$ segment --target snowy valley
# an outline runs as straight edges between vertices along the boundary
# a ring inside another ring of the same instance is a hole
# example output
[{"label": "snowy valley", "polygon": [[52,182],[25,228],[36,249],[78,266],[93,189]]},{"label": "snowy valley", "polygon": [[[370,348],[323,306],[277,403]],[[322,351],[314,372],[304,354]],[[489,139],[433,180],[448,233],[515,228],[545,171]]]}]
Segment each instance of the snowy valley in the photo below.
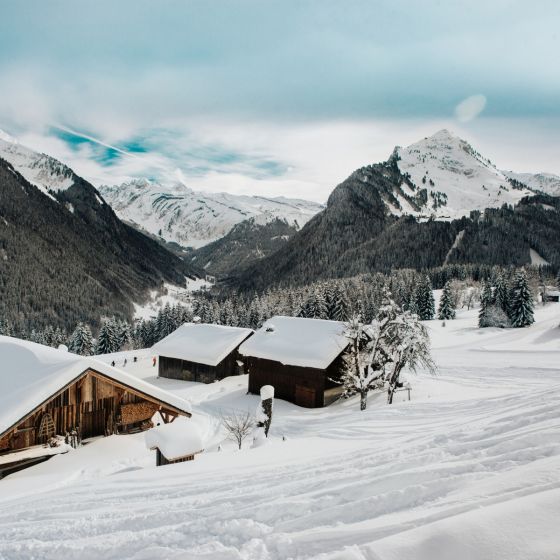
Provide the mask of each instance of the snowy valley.
[{"label": "snowy valley", "polygon": [[559,552],[556,531],[560,500],[560,379],[557,372],[560,359],[560,303],[536,308],[536,324],[523,330],[477,329],[477,309],[459,311],[456,321],[427,321],[438,371],[436,375],[407,373],[412,389],[410,403],[405,392],[389,407],[383,393],[371,394],[366,412],[359,411],[357,396],[322,409],[308,410],[276,399],[269,445],[252,449],[249,439],[240,452],[227,440],[218,420],[220,412],[236,409],[254,411],[260,399],[246,393],[247,377],[231,377],[211,385],[157,378],[150,351],[134,351],[102,358],[120,367],[128,356],[127,372],[192,402],[194,420],[203,436],[205,451],[192,462],[156,468],[153,452],[146,450],[142,434],[99,438],[84,446],[0,481],[0,558],[10,559],[75,557],[86,558],[253,560],[297,559],[346,560],[432,560],[436,558],[512,560],[554,560]]}]

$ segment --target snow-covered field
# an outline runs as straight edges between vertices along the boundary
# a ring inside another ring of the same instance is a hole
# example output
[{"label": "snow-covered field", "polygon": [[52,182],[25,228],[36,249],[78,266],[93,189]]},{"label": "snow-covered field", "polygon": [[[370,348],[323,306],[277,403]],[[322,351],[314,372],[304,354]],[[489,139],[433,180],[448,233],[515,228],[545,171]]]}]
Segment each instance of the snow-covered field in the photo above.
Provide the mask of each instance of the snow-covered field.
[{"label": "snow-covered field", "polygon": [[0,481],[0,559],[170,559],[263,560],[281,559],[364,560],[550,560],[560,558],[560,306],[553,303],[536,311],[537,323],[530,328],[505,331],[475,328],[476,311],[460,312],[456,321],[429,322],[438,376],[411,375],[412,399],[387,406],[383,395],[371,395],[367,411],[361,413],[355,398],[324,409],[308,410],[276,400],[269,446],[237,451],[232,443],[223,443],[217,413],[230,409],[255,410],[259,399],[246,393],[246,377],[234,377],[211,385],[156,379],[149,351],[116,355],[117,366],[128,356],[126,370],[190,400],[207,449],[192,462],[155,468],[155,456],[144,448],[143,434],[104,438]]}]

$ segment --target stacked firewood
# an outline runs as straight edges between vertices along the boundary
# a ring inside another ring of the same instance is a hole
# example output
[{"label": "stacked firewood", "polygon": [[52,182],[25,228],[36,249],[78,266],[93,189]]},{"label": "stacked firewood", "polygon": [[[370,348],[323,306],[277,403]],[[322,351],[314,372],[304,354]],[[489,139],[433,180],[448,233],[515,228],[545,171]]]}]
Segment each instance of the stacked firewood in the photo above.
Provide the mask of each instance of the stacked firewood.
[{"label": "stacked firewood", "polygon": [[156,404],[144,401],[144,402],[121,405],[120,417],[120,423],[123,425],[131,424],[149,420],[159,408]]}]

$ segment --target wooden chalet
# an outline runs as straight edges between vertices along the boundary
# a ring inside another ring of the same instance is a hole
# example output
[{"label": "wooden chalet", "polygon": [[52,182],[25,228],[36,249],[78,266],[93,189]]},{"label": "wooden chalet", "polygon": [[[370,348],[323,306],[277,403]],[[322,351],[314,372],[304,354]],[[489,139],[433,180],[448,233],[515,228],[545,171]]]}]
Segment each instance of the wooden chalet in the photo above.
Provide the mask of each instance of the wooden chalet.
[{"label": "wooden chalet", "polygon": [[[92,358],[87,358],[41,345],[0,335],[0,455],[47,444],[55,436],[63,436],[76,430],[82,438],[139,431],[151,427],[151,418],[158,410],[165,421],[172,421],[178,416],[191,417],[190,406],[188,402],[120,370]],[[1,463],[6,464],[6,456]]]},{"label": "wooden chalet", "polygon": [[182,421],[184,422],[179,421],[172,424],[159,425],[149,430],[145,434],[145,439],[148,449],[156,451],[156,466],[160,466],[194,460],[195,456],[203,451],[203,445],[201,436],[195,424],[189,420]]},{"label": "wooden chalet", "polygon": [[208,383],[230,376],[244,373],[243,366],[238,353],[238,348],[240,344],[253,334],[251,329],[199,323],[186,323],[153,346],[152,350],[158,357],[159,366],[158,373],[160,377]]},{"label": "wooden chalet", "polygon": [[341,385],[332,380],[338,380],[342,372],[343,355],[349,343],[344,334],[344,324],[336,321],[276,316],[269,320],[248,340],[240,346],[239,351],[243,358],[246,371],[249,375],[249,392],[258,395],[262,386],[269,385],[274,386],[275,396],[303,407],[312,408],[326,406],[338,398],[342,392]]}]

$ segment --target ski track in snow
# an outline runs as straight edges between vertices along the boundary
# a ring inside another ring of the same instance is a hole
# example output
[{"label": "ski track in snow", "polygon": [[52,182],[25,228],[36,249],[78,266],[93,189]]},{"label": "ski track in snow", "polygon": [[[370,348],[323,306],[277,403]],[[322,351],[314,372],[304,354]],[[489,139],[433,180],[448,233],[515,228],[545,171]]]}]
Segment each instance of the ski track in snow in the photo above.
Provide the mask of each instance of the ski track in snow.
[{"label": "ski track in snow", "polygon": [[[82,560],[121,558],[144,560],[153,558],[239,560],[321,559],[337,560],[530,558],[549,559],[560,557],[560,539],[552,536],[560,511],[560,379],[560,331],[557,326],[560,307],[549,307],[545,319],[530,329],[503,331],[490,329],[481,336],[471,327],[477,311],[459,313],[466,320],[449,321],[444,329],[437,321],[431,322],[436,357],[441,366],[436,377],[413,376],[413,400],[386,407],[383,395],[371,396],[367,412],[359,413],[355,399],[323,409],[307,410],[276,400],[272,429],[275,436],[271,445],[237,452],[228,447],[219,453],[211,448],[194,462],[155,468],[150,462],[104,476],[87,476],[87,469],[62,481],[58,487],[0,496],[0,556],[1,560],[78,558]],[[200,422],[207,422],[207,438],[219,442],[219,427],[213,417],[226,406],[254,409],[259,397],[244,395],[244,378],[233,378],[208,386],[148,378],[164,387],[190,396]],[[514,348],[545,333],[553,333],[542,349],[549,351],[541,360],[538,346],[531,356],[501,355],[500,347]],[[533,533],[534,545],[523,531],[537,523],[543,534]],[[496,541],[488,541],[488,526],[494,530]],[[0,486],[9,488],[10,476]],[[504,542],[496,549],[501,534]]]}]

